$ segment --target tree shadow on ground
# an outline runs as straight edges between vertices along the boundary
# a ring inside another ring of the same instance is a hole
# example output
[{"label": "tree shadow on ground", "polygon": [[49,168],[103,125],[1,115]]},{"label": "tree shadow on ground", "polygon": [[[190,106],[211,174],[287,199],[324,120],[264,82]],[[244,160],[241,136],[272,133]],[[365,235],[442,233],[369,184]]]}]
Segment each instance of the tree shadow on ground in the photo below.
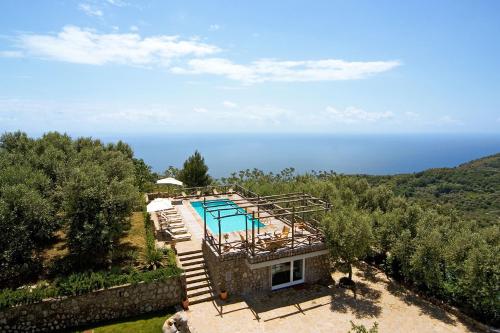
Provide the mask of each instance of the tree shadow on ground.
[{"label": "tree shadow on ground", "polygon": [[337,287],[333,290],[331,306],[331,310],[338,312],[345,313],[349,311],[353,313],[357,319],[366,318],[376,318],[381,314],[382,308],[377,304],[381,296],[381,292],[372,288],[364,282],[358,281],[353,289],[349,289]]},{"label": "tree shadow on ground", "polygon": [[419,308],[420,312],[431,317],[444,322],[444,323],[449,324],[456,325],[456,320],[449,315],[445,310],[421,298],[410,291],[404,287],[393,281],[389,281],[386,288],[388,292],[400,299],[406,304],[415,306]]},{"label": "tree shadow on ground", "polygon": [[[357,318],[369,318],[378,317],[381,312],[381,307],[376,304],[381,295],[379,291],[373,289],[363,283],[359,283],[354,293],[351,291],[334,285],[326,286],[318,284],[308,284],[293,288],[288,288],[263,294],[254,294],[238,299],[234,299],[234,303],[244,301],[246,305],[236,309],[233,308],[232,312],[247,309],[252,312],[256,320],[262,320],[262,314],[267,313],[272,310],[277,310],[274,317],[263,319],[265,322],[296,315],[307,315],[308,311],[321,307],[327,307],[332,311],[344,313],[348,311],[352,312]],[[221,305],[221,316],[228,313],[223,310],[224,305]]]}]

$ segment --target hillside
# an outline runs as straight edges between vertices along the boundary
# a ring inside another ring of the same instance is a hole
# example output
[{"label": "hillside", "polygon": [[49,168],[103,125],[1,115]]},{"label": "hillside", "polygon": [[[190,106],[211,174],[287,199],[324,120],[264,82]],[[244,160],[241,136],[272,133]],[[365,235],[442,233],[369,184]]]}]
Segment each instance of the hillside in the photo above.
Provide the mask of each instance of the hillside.
[{"label": "hillside", "polygon": [[490,225],[500,220],[500,153],[471,161],[453,168],[447,168],[431,169],[412,174],[404,174],[389,176],[368,176],[368,180],[373,184],[387,184],[393,188],[394,192],[427,205],[439,204],[445,209],[456,209],[466,218],[476,219],[481,225]]}]

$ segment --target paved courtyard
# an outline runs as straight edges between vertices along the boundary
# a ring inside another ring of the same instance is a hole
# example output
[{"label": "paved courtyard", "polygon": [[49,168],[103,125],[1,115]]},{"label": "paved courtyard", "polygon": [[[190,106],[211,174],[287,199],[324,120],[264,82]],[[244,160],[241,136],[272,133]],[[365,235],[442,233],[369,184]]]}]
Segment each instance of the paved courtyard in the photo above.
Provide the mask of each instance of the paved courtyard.
[{"label": "paved courtyard", "polygon": [[[191,306],[188,315],[194,333],[216,332],[223,333],[246,332],[244,333],[261,332],[271,333],[278,332],[341,332],[346,333],[350,328],[350,321],[370,327],[377,321],[379,325],[379,332],[475,332],[472,328],[463,323],[453,315],[417,297],[389,281],[382,272],[366,267],[362,270],[356,270],[354,279],[357,283],[357,291],[355,297],[352,291],[334,286],[308,286],[301,289],[288,289],[244,299],[230,299],[226,304],[219,301],[202,303]],[[340,275],[333,275],[337,282]]]}]

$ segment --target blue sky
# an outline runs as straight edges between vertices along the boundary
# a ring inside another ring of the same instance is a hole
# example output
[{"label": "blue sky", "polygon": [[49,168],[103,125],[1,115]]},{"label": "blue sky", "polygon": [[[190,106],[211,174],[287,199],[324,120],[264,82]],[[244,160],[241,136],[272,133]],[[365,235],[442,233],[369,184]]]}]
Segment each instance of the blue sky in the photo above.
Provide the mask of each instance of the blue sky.
[{"label": "blue sky", "polygon": [[500,132],[500,1],[490,1],[177,1],[92,0],[82,1],[16,1],[0,1],[0,131],[22,130],[35,135],[51,130],[87,135],[192,132],[411,133]]}]

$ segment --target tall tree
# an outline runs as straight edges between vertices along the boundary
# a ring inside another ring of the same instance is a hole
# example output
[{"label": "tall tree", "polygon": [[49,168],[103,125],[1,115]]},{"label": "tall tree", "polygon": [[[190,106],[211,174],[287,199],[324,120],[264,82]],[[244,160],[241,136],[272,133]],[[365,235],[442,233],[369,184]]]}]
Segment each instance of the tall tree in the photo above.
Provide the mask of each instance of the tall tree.
[{"label": "tall tree", "polygon": [[325,215],[322,221],[323,228],[325,232],[327,244],[330,250],[333,260],[337,261],[347,266],[349,279],[352,280],[352,265],[358,260],[363,258],[369,253],[372,240],[372,231],[369,216],[362,212],[356,210],[351,207],[347,207]]},{"label": "tall tree", "polygon": [[192,187],[205,186],[211,184],[211,178],[208,174],[208,168],[205,163],[204,159],[198,151],[194,151],[196,152],[186,160],[183,165],[183,169],[179,173],[178,177],[186,186]]},{"label": "tall tree", "polygon": [[64,209],[66,218],[69,224],[68,244],[71,253],[77,261],[87,267],[103,264],[109,257],[116,242],[126,227],[138,195],[137,189],[134,185],[134,166],[131,160],[120,152],[88,148],[93,151],[87,151],[79,167],[74,169],[69,180],[65,183],[64,194]]}]

